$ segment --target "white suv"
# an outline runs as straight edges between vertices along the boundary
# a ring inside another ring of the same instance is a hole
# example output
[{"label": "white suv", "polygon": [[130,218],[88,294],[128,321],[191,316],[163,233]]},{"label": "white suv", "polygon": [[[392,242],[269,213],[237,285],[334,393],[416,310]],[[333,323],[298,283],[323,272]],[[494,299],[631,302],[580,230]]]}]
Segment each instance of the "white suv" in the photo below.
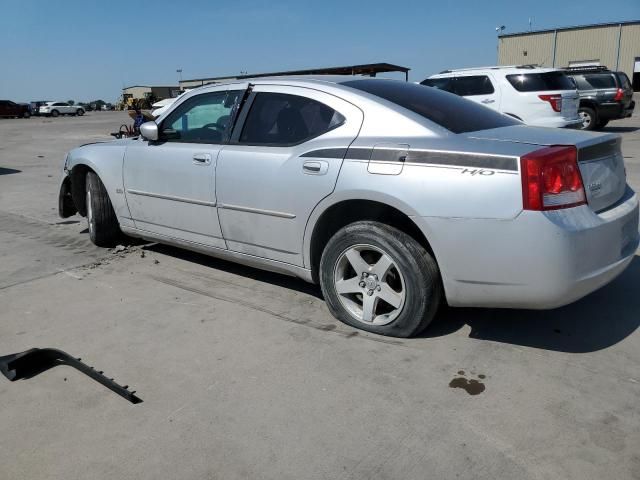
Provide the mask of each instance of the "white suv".
[{"label": "white suv", "polygon": [[38,113],[42,115],[51,116],[56,117],[60,115],[76,115],[80,116],[84,115],[85,111],[83,107],[69,104],[65,102],[47,102],[47,103],[39,107]]},{"label": "white suv", "polygon": [[448,70],[424,80],[421,84],[438,88],[462,96],[520,120],[529,125],[552,127],[565,127],[580,124],[578,113],[579,98],[575,84],[564,72],[556,69],[531,66],[510,66],[508,67],[489,67]]}]

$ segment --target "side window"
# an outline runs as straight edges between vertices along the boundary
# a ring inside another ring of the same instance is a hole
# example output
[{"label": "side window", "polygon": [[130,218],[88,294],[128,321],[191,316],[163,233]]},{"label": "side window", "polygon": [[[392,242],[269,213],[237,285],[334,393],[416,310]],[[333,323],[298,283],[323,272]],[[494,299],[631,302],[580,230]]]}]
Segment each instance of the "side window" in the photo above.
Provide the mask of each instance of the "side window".
[{"label": "side window", "polygon": [[323,134],[341,125],[346,120],[340,113],[325,105],[312,99],[300,96],[276,93],[257,93],[249,112],[240,137],[240,143],[256,145],[288,146],[298,144]]},{"label": "side window", "polygon": [[161,136],[162,140],[194,143],[220,143],[227,140],[230,132],[232,111],[244,91],[237,90],[208,93],[195,96],[185,101],[163,121],[161,128]]},{"label": "side window", "polygon": [[432,79],[427,79],[420,83],[423,85],[434,87],[451,93],[455,93],[454,91],[453,78],[436,78]]},{"label": "side window", "polygon": [[488,95],[494,93],[494,88],[488,76],[484,75],[480,75],[476,76],[464,76],[456,77],[455,93],[461,96]]},{"label": "side window", "polygon": [[66,104],[61,102],[56,102],[58,103],[54,103],[53,106],[66,106]]}]

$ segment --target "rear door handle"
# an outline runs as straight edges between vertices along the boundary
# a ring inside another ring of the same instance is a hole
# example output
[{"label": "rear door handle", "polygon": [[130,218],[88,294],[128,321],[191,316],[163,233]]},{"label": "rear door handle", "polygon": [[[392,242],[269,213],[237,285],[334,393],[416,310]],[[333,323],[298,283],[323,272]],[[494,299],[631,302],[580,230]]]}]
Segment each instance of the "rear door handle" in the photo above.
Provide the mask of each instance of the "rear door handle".
[{"label": "rear door handle", "polygon": [[303,172],[306,174],[319,175],[323,175],[327,173],[329,167],[328,162],[324,161],[319,161],[305,161],[303,164]]},{"label": "rear door handle", "polygon": [[491,99],[485,99],[481,101],[481,103],[486,104],[495,103],[495,100]]},{"label": "rear door handle", "polygon": [[198,154],[194,154],[193,159],[193,163],[197,165],[207,165],[211,164],[211,155],[209,154],[200,153]]}]

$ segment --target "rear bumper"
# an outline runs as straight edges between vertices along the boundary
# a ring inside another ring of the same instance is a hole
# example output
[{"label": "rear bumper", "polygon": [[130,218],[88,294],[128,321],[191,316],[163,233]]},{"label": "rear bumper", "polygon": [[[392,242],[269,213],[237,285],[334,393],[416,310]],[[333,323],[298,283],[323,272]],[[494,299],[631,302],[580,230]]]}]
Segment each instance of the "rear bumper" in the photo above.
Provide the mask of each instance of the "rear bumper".
[{"label": "rear bumper", "polygon": [[622,272],[632,260],[639,243],[638,224],[639,209],[637,196],[628,188],[625,196],[616,206],[597,215],[587,206],[548,212],[524,211],[513,220],[469,219],[416,219],[431,242],[441,270],[447,299],[451,306],[545,309],[556,308],[573,302],[607,284]]},{"label": "rear bumper", "polygon": [[610,120],[626,118],[632,116],[635,105],[634,100],[626,107],[622,104],[617,102],[613,103],[604,103],[599,106],[598,111],[598,115],[600,119],[605,120]]}]

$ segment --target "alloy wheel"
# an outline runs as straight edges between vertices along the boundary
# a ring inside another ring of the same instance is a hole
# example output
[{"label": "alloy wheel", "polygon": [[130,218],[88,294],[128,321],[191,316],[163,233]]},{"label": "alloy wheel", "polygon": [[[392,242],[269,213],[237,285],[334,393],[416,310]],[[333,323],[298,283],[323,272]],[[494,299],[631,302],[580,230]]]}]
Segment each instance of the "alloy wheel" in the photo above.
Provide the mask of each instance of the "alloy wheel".
[{"label": "alloy wheel", "polygon": [[353,318],[369,325],[386,325],[395,320],[402,311],[406,297],[405,280],[395,260],[388,254],[378,247],[372,245],[360,244],[349,247],[339,256],[334,269],[334,286],[341,304]]}]

